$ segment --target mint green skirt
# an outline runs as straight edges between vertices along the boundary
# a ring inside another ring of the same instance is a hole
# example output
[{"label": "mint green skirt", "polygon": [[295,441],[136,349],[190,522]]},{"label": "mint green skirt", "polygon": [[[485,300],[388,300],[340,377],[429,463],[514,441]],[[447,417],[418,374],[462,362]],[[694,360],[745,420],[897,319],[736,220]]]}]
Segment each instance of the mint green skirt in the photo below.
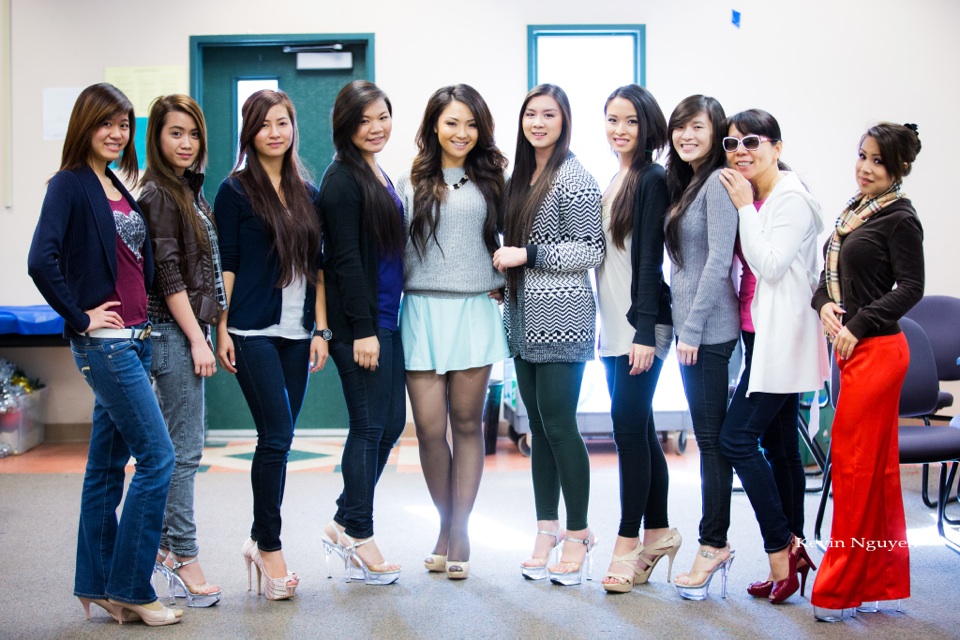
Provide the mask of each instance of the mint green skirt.
[{"label": "mint green skirt", "polygon": [[438,374],[484,366],[506,359],[509,353],[498,303],[484,294],[467,298],[442,298],[417,295],[404,295],[401,303],[400,327],[407,371],[434,371]]}]

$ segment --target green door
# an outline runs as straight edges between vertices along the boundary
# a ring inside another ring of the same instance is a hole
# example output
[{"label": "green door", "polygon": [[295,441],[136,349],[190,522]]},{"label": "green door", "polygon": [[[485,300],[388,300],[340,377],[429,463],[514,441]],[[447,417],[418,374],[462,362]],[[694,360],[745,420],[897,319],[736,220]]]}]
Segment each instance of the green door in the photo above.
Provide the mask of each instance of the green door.
[{"label": "green door", "polygon": [[[330,119],[334,99],[342,86],[355,79],[373,79],[373,36],[369,34],[344,35],[198,36],[191,38],[191,86],[207,117],[209,157],[205,191],[212,202],[221,181],[233,170],[236,160],[239,125],[239,107],[246,96],[245,90],[251,80],[272,81],[289,95],[297,111],[301,157],[316,184],[334,155]],[[347,414],[338,374],[331,358],[324,370],[311,375],[306,397],[297,425],[298,429],[343,429],[347,427]],[[206,384],[206,425],[211,430],[254,429],[252,418],[234,375],[219,370]],[[339,52],[352,54],[351,68],[297,70],[297,53],[283,49],[332,45]]]}]

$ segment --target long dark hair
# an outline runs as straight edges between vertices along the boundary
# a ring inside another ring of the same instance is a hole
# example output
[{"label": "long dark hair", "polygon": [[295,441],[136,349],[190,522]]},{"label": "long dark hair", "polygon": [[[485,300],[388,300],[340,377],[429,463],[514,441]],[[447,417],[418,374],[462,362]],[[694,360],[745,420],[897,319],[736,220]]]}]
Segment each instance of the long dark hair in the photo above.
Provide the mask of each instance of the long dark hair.
[{"label": "long dark hair", "polygon": [[132,102],[118,89],[109,83],[100,83],[89,86],[82,91],[75,102],[69,121],[62,151],[61,170],[78,170],[89,165],[93,134],[104,121],[118,115],[126,115],[129,122],[129,139],[117,162],[119,168],[126,178],[135,184],[139,174],[137,155],[134,142],[135,136],[135,117]]},{"label": "long dark hair", "polygon": [[196,237],[205,251],[209,249],[209,237],[201,220],[196,214],[194,204],[186,193],[173,168],[167,162],[162,153],[161,135],[166,122],[167,115],[173,112],[179,112],[189,116],[195,121],[198,134],[196,159],[189,170],[200,173],[204,170],[207,160],[207,141],[206,126],[202,110],[192,97],[181,94],[157,97],[151,105],[146,137],[146,151],[147,163],[140,185],[141,189],[147,182],[153,182],[166,191],[173,199],[176,205],[181,225],[192,227]]},{"label": "long dark hair", "polygon": [[466,175],[479,189],[486,203],[486,217],[483,227],[483,240],[491,256],[499,246],[498,232],[502,227],[502,201],[504,185],[504,171],[507,165],[507,159],[495,144],[493,118],[485,101],[475,89],[465,83],[440,88],[429,98],[416,138],[418,150],[411,171],[411,182],[414,188],[414,210],[411,215],[410,236],[417,254],[422,257],[431,238],[439,246],[435,233],[440,222],[440,205],[444,202],[447,193],[442,170],[442,150],[436,130],[443,111],[454,101],[464,104],[472,113],[477,129],[477,142],[466,158],[464,165]]},{"label": "long dark hair", "polygon": [[[770,144],[774,145],[782,140],[781,130],[778,121],[770,113],[760,109],[749,109],[728,117],[724,123],[724,136],[728,134],[730,126],[734,126],[744,135],[754,134],[770,138]],[[777,164],[779,170],[790,171],[790,167],[778,159]]]},{"label": "long dark hair", "polygon": [[669,140],[666,119],[656,100],[648,90],[636,84],[630,84],[618,88],[607,99],[604,108],[605,115],[611,101],[617,98],[628,100],[636,110],[638,118],[637,146],[632,156],[630,165],[619,190],[611,205],[611,219],[610,224],[612,239],[616,249],[624,249],[626,237],[632,232],[633,224],[634,204],[640,179],[645,171],[653,164],[655,154],[659,155]]},{"label": "long dark hair", "polygon": [[697,196],[701,188],[713,171],[726,165],[726,156],[723,147],[725,113],[719,102],[714,98],[697,94],[686,98],[677,105],[670,117],[668,127],[671,137],[673,131],[680,129],[701,113],[705,114],[711,125],[712,131],[711,147],[707,156],[695,171],[691,164],[681,159],[674,144],[670,143],[666,166],[666,181],[670,194],[672,205],[665,230],[665,243],[671,260],[678,268],[683,269],[683,260],[680,248],[679,227],[681,220]]},{"label": "long dark hair", "polygon": [[907,124],[903,125],[887,122],[880,122],[870,127],[860,139],[860,147],[867,136],[873,137],[879,147],[881,162],[895,183],[899,184],[905,176],[909,175],[912,169],[912,165],[922,147],[919,137],[917,124]]},{"label": "long dark hair", "polygon": [[[507,246],[523,246],[528,240],[536,214],[552,186],[556,173],[568,155],[572,129],[572,119],[569,101],[565,92],[558,86],[550,84],[539,84],[526,95],[519,112],[517,141],[513,174],[506,188],[505,199],[506,214],[504,239]],[[549,96],[556,102],[561,112],[562,122],[561,133],[543,170],[534,185],[529,184],[536,168],[535,150],[526,137],[523,130],[523,119],[529,102],[537,96]],[[511,269],[508,276],[511,286],[515,286],[515,269]]]},{"label": "long dark hair", "polygon": [[351,139],[360,127],[366,109],[371,103],[383,99],[392,118],[392,105],[386,94],[372,82],[357,80],[344,86],[336,97],[332,113],[333,140],[337,159],[343,163],[358,182],[361,198],[361,221],[366,232],[377,244],[382,253],[397,254],[402,250],[403,242],[402,224],[395,202],[380,182]]},{"label": "long dark hair", "polygon": [[[280,277],[276,287],[282,288],[288,286],[300,275],[304,276],[310,286],[315,285],[316,258],[320,247],[320,229],[315,207],[310,199],[307,187],[308,178],[298,156],[299,139],[295,108],[285,92],[264,89],[253,93],[245,102],[241,110],[242,124],[240,133],[238,161],[231,175],[237,177],[250,200],[253,209],[263,222],[280,264]],[[281,170],[280,190],[286,203],[285,207],[262,165],[255,147],[255,140],[271,108],[278,105],[285,107],[290,119],[292,130],[292,143],[284,155]]]}]

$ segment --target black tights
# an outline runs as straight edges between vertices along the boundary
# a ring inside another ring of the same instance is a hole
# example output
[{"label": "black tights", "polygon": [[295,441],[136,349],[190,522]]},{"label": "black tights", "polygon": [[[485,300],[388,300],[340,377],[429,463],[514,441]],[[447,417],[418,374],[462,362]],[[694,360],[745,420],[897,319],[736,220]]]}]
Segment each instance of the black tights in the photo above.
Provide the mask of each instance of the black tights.
[{"label": "black tights", "polygon": [[[429,492],[440,516],[440,531],[434,553],[447,556],[451,561],[467,561],[470,556],[468,529],[469,518],[477,495],[482,474],[485,454],[482,427],[482,417],[491,367],[490,365],[461,371],[453,371],[440,375],[433,371],[407,371],[407,382],[418,439],[421,464]],[[447,440],[448,416],[452,443]]]}]

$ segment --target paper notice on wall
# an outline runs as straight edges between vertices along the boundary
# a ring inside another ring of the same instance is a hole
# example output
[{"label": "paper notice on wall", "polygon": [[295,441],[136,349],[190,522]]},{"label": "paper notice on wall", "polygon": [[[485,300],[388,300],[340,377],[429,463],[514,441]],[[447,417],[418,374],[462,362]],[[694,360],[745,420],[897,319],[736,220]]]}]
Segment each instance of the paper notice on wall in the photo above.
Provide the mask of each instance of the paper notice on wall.
[{"label": "paper notice on wall", "polygon": [[70,116],[75,102],[84,87],[56,87],[56,88],[43,88],[43,140],[52,141],[64,140]]},{"label": "paper notice on wall", "polygon": [[127,67],[106,67],[105,72],[105,81],[119,88],[133,103],[135,114],[141,117],[147,117],[150,103],[158,96],[180,93],[187,94],[189,89],[188,68],[184,65],[161,65],[159,66]]}]

